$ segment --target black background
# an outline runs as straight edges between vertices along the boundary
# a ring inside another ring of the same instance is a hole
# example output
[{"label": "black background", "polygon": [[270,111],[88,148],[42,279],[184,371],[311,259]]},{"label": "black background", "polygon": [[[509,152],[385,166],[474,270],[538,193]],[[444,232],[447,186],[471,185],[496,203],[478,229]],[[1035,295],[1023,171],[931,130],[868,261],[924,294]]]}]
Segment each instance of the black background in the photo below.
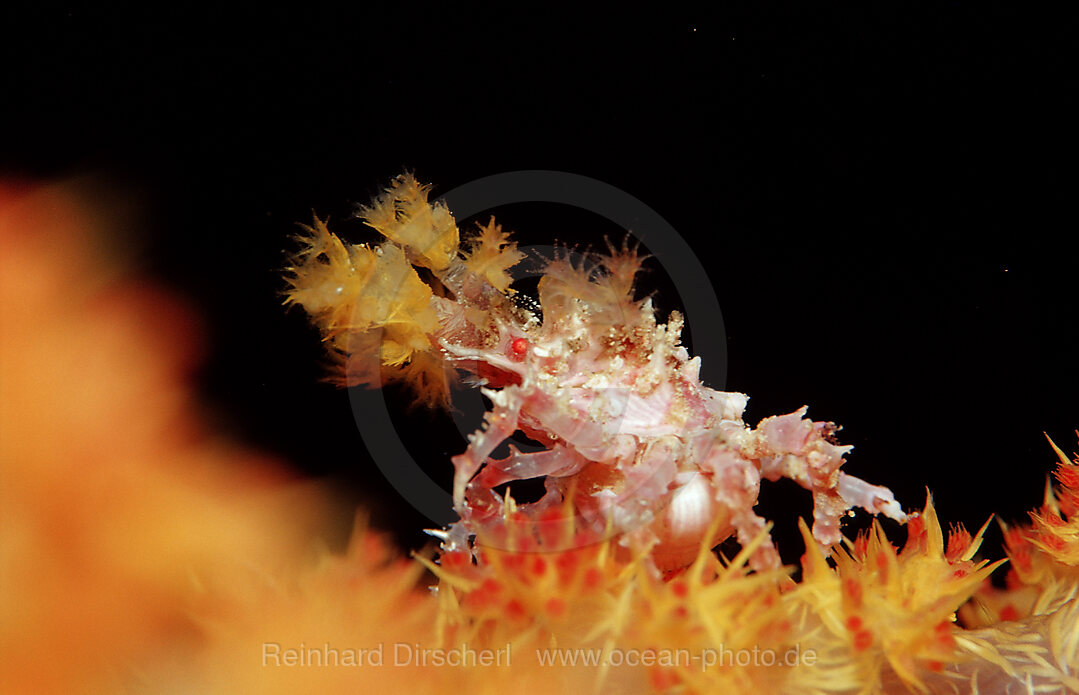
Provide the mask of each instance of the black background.
[{"label": "black background", "polygon": [[[1079,419],[1076,397],[1074,209],[1065,203],[1076,161],[1074,17],[984,3],[823,4],[722,3],[716,10],[667,3],[651,13],[583,12],[580,6],[362,5],[346,10],[113,10],[81,5],[3,15],[0,173],[27,178],[94,174],[140,205],[135,243],[144,269],[190,299],[207,321],[210,357],[198,380],[211,418],[222,428],[335,485],[372,509],[374,524],[394,531],[403,546],[420,546],[425,523],[373,468],[354,424],[347,394],[323,383],[319,340],[300,312],[282,310],[280,268],[296,222],[329,214],[334,229],[358,242],[370,238],[347,214],[405,168],[443,192],[482,176],[521,169],[551,169],[590,176],[625,191],[658,212],[690,243],[705,264],[722,306],[729,358],[725,385],[703,370],[713,386],[750,393],[748,422],[810,404],[810,415],[843,424],[842,441],[857,446],[845,470],[894,489],[906,506],[920,506],[928,484],[943,518],[976,527],[994,511],[1011,520],[1038,504],[1052,457],[1043,430],[1071,452]],[[623,231],[585,212],[533,204],[498,211],[525,243],[596,243]],[[402,412],[396,422],[418,459],[448,485],[451,456],[465,447],[453,421],[446,415]],[[786,560],[797,558],[799,542],[787,543],[795,514],[809,512],[809,496],[783,483],[764,486],[761,513],[776,520]],[[654,265],[641,290],[655,292],[662,313],[678,306],[662,269]],[[408,397],[390,393],[395,409]]]}]

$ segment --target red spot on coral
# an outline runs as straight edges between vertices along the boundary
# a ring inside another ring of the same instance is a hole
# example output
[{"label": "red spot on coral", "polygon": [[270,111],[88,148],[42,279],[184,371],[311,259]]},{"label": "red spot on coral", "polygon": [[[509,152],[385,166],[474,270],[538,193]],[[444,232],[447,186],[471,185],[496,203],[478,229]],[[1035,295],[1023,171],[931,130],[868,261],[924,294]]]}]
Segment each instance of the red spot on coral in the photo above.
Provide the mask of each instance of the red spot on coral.
[{"label": "red spot on coral", "polygon": [[688,586],[683,580],[677,580],[671,583],[671,589],[674,595],[679,598],[685,598],[688,594]]},{"label": "red spot on coral", "polygon": [[564,600],[557,597],[553,597],[546,602],[545,610],[548,615],[552,617],[561,617],[566,612],[566,605]]},{"label": "red spot on coral", "polygon": [[482,610],[493,605],[496,592],[489,591],[484,588],[485,583],[478,588],[468,593],[465,599],[465,604],[472,610]]},{"label": "red spot on coral", "polygon": [[1019,570],[1025,573],[1032,571],[1032,557],[1028,551],[1011,552],[1010,556],[1012,561]]},{"label": "red spot on coral", "polygon": [[860,616],[850,616],[846,621],[846,625],[847,629],[853,632],[860,630],[864,624]]},{"label": "red spot on coral", "polygon": [[869,630],[864,629],[855,633],[853,637],[853,646],[856,651],[863,651],[869,648],[873,643],[873,635]]},{"label": "red spot on coral", "polygon": [[963,578],[967,576],[968,572],[964,569],[961,568],[954,571],[952,576],[955,578]]},{"label": "red spot on coral", "polygon": [[843,585],[844,592],[855,607],[860,607],[862,603],[863,593],[861,584],[855,578],[849,578],[844,580]]},{"label": "red spot on coral", "polygon": [[579,560],[577,552],[571,551],[567,551],[558,555],[555,560],[555,564],[561,573],[568,574],[572,572],[576,569]]},{"label": "red spot on coral", "polygon": [[880,580],[883,584],[888,581],[888,577],[889,559],[886,553],[883,550],[876,553],[874,559],[877,568],[880,575]]},{"label": "red spot on coral", "polygon": [[535,557],[531,564],[531,570],[534,575],[542,575],[546,573],[547,564],[543,557]]},{"label": "red spot on coral", "polygon": [[505,614],[512,620],[519,621],[524,619],[527,614],[521,603],[516,599],[512,599],[505,604]]},{"label": "red spot on coral", "polygon": [[1000,621],[1013,621],[1018,620],[1021,616],[1017,608],[1011,604],[1007,604],[1000,610]]},{"label": "red spot on coral", "polygon": [[595,567],[591,567],[585,572],[584,579],[584,584],[587,589],[597,589],[603,584],[603,575],[601,570]]},{"label": "red spot on coral", "polygon": [[947,621],[943,621],[934,628],[937,634],[936,640],[942,645],[948,648],[954,647],[955,643],[955,638],[952,629],[951,623]]},{"label": "red spot on coral", "polygon": [[502,558],[502,565],[509,570],[519,572],[523,571],[527,557],[523,554],[517,553],[507,553]]},{"label": "red spot on coral", "polygon": [[679,684],[681,679],[676,671],[670,668],[660,668],[658,667],[651,670],[649,676],[653,689],[660,692],[670,689]]},{"label": "red spot on coral", "polygon": [[860,560],[866,557],[866,555],[868,548],[868,534],[860,533],[854,542],[853,553],[856,558]]},{"label": "red spot on coral", "polygon": [[509,357],[515,361],[519,361],[523,360],[527,352],[529,344],[525,338],[517,338],[510,342],[509,353]]},{"label": "red spot on coral", "polygon": [[912,516],[908,519],[907,526],[908,536],[904,549],[914,549],[922,546],[926,537],[926,532],[924,520],[921,516]]},{"label": "red spot on coral", "polygon": [[458,570],[471,565],[471,558],[467,552],[459,551],[443,554],[440,559],[440,566],[449,570]]},{"label": "red spot on coral", "polygon": [[942,662],[935,660],[931,660],[926,663],[927,669],[934,672],[939,672],[943,671],[944,665]]}]

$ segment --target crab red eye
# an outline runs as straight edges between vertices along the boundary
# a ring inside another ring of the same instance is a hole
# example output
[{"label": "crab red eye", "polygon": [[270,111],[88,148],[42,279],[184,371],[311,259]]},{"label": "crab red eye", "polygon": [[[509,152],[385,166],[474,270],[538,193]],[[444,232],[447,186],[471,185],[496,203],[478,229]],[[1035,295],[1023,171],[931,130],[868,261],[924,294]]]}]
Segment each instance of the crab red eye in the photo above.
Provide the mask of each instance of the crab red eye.
[{"label": "crab red eye", "polygon": [[516,338],[510,343],[509,356],[516,361],[523,360],[528,350],[528,341],[523,338]]}]

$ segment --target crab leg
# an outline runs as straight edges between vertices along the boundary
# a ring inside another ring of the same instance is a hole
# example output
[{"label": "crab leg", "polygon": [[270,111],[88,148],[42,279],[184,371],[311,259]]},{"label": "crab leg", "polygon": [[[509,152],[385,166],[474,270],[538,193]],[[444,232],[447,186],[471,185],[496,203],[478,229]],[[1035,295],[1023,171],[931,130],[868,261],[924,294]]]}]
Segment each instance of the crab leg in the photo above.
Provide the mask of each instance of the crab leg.
[{"label": "crab leg", "polygon": [[572,449],[562,446],[551,449],[524,453],[512,446],[510,455],[502,459],[489,459],[475,481],[485,488],[492,488],[503,483],[515,480],[522,480],[546,476],[562,477],[575,474],[590,461]]},{"label": "crab leg", "polygon": [[[707,460],[703,462],[702,469],[712,471],[712,482],[715,499],[729,511],[731,522],[736,532],[738,542],[745,548],[764,532],[767,522],[753,511],[759,492],[761,477],[757,467],[737,453],[721,445],[713,449]],[[782,563],[772,541],[769,536],[756,550],[750,559],[751,566],[758,571],[778,568]]]},{"label": "crab leg", "polygon": [[486,414],[483,426],[468,437],[469,444],[465,452],[452,458],[455,469],[453,495],[454,507],[464,519],[468,510],[465,501],[465,491],[469,482],[497,446],[510,436],[516,430],[522,401],[520,387],[510,386],[498,391],[486,389],[481,390],[492,402],[494,406],[493,410]]},{"label": "crab leg", "polygon": [[840,472],[837,487],[838,493],[849,506],[858,506],[873,514],[882,513],[886,516],[901,523],[905,523],[907,516],[903,511],[891,490],[882,486],[873,485],[853,476]]}]

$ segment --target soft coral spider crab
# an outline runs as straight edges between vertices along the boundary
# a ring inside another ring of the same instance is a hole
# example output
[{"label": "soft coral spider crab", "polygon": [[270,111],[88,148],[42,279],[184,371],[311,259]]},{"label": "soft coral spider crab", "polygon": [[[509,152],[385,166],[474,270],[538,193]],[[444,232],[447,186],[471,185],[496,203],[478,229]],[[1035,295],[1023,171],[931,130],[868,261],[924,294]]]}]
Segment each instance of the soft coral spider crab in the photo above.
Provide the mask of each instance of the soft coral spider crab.
[{"label": "soft coral spider crab", "polygon": [[[469,536],[495,529],[507,521],[506,507],[531,524],[569,503],[587,539],[600,530],[624,534],[624,545],[651,547],[655,566],[668,571],[690,563],[711,528],[716,543],[733,534],[745,546],[763,533],[767,522],[753,511],[762,479],[790,478],[812,492],[815,506],[813,536],[824,547],[840,542],[839,517],[854,506],[904,522],[905,516],[890,490],[845,474],[839,470],[850,447],[833,443],[834,425],[805,419],[806,408],[747,427],[742,418],[748,396],[709,389],[699,379],[700,358],[691,358],[680,342],[682,317],[674,311],[666,324],[657,323],[650,299],[635,300],[635,281],[643,259],[632,248],[611,246],[593,267],[563,257],[547,261],[537,288],[542,318],[513,301],[508,270],[524,256],[491,219],[461,252],[457,227],[443,202],[428,203],[427,188],[405,174],[360,214],[388,240],[377,248],[344,244],[317,220],[292,266],[290,301],[303,305],[321,326],[331,348],[346,359],[346,382],[369,383],[373,353],[380,353],[383,375],[408,381],[432,402],[444,399],[446,363],[477,375],[493,406],[463,452],[454,457],[453,505],[462,519],[441,535],[446,551],[467,546]],[[516,506],[493,490],[506,482],[545,477],[545,496],[533,503]],[[544,446],[544,450],[492,458],[496,448],[519,429]],[[750,559],[756,569],[779,567],[779,556],[770,540],[764,540]],[[428,280],[422,280],[413,266],[423,267]]]}]

